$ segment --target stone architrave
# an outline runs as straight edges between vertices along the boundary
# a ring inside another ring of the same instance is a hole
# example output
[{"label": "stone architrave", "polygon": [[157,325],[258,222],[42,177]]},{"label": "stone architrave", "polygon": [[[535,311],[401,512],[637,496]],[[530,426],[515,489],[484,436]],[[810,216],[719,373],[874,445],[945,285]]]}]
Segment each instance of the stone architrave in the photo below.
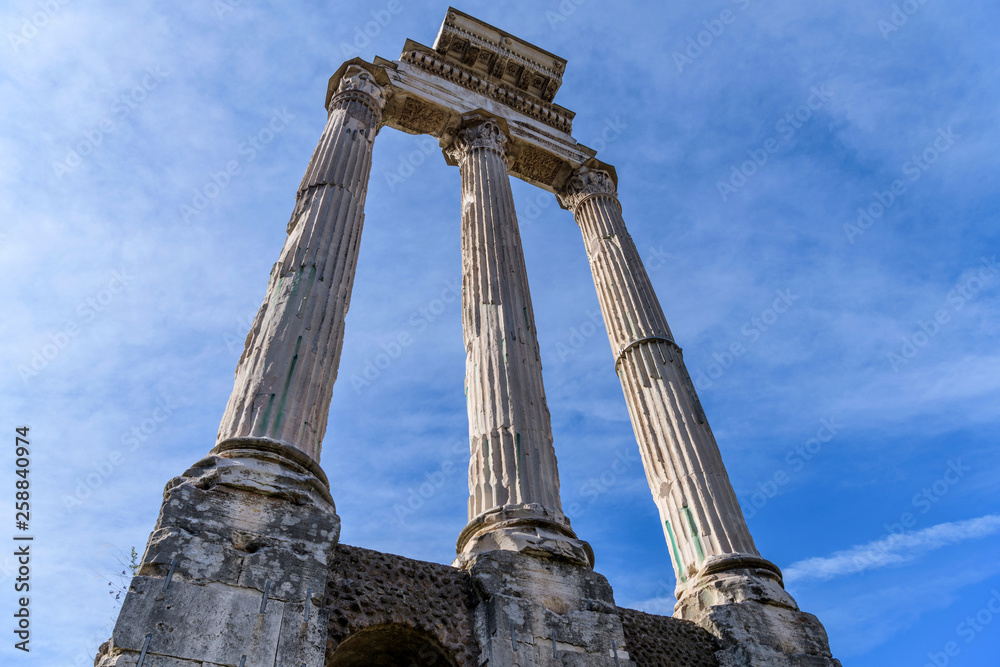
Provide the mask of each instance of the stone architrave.
[{"label": "stone architrave", "polygon": [[219,444],[235,439],[264,438],[292,446],[318,461],[340,359],[346,314],[349,308],[364,218],[364,207],[371,166],[373,142],[378,131],[386,95],[368,71],[354,64],[345,71],[335,95],[329,100],[327,124],[300,185],[285,244],[270,277],[266,299],[256,315],[237,366],[235,385],[218,431]]},{"label": "stone architrave", "polygon": [[577,539],[561,509],[558,473],[549,413],[544,393],[540,356],[523,255],[508,172],[507,137],[505,122],[483,115],[471,114],[446,154],[460,168],[462,183],[463,329],[467,356],[466,389],[471,441],[469,523],[458,539],[459,557],[493,549],[502,549],[556,556],[582,563],[592,562],[589,546]]},{"label": "stone architrave", "polygon": [[[814,616],[800,612],[793,598],[784,590],[780,570],[757,551],[697,394],[635,246],[625,226],[614,180],[606,170],[582,168],[571,178],[560,196],[561,204],[572,211],[582,233],[612,350],[652,495],[657,506],[676,575],[676,616],[697,621],[722,639],[759,650],[752,661],[732,664],[776,664],[778,652],[812,656],[823,661],[830,657],[825,631]],[[752,634],[745,631],[751,621],[756,627]]]}]

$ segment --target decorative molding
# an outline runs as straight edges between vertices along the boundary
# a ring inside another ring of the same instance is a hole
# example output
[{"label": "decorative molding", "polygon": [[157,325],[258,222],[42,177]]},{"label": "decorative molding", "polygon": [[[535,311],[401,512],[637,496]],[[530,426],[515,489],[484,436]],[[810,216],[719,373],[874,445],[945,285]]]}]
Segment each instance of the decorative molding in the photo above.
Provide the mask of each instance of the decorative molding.
[{"label": "decorative molding", "polygon": [[447,150],[448,156],[461,166],[473,150],[478,149],[492,150],[498,154],[507,162],[508,158],[506,147],[509,140],[505,132],[498,123],[490,119],[476,118],[459,132],[451,146]]},{"label": "decorative molding", "polygon": [[607,171],[582,168],[568,180],[562,192],[558,195],[563,206],[573,211],[586,200],[594,196],[606,196],[617,200],[617,191],[614,181]]},{"label": "decorative molding", "polygon": [[386,103],[386,95],[382,87],[375,82],[371,74],[362,67],[352,66],[346,71],[339,84],[337,92],[331,100],[331,107],[336,102],[348,99],[357,99],[367,104],[379,116]]},{"label": "decorative molding", "polygon": [[500,103],[567,134],[572,133],[572,112],[516,89],[513,84],[495,83],[467,68],[439,57],[438,54],[415,50],[403,52],[400,60]]}]

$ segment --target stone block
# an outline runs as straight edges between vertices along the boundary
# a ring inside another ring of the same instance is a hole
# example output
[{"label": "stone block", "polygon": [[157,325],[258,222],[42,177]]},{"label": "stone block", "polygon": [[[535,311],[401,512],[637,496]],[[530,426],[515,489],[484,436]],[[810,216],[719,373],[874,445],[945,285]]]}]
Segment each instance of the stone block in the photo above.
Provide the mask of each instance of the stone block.
[{"label": "stone block", "polygon": [[114,630],[112,641],[117,649],[141,651],[147,633],[152,633],[148,652],[180,659],[238,666],[242,655],[247,655],[245,667],[274,667],[284,603],[269,599],[264,613],[260,613],[262,595],[256,591],[218,584],[200,586],[173,580],[167,591],[162,593],[163,579],[137,576],[133,581]]}]

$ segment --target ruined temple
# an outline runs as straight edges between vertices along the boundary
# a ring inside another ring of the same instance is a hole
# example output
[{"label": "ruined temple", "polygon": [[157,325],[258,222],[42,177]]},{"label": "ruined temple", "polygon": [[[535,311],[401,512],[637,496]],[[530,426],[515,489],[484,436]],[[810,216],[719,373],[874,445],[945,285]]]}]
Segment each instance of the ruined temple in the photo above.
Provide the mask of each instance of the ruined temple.
[{"label": "ruined temple", "polygon": [[[690,376],[621,213],[615,169],[572,137],[573,112],[554,103],[567,61],[452,8],[431,47],[407,39],[399,59],[349,60],[331,77],[326,98],[328,120],[298,190],[285,241],[236,369],[235,385],[209,454],[167,483],[161,510],[111,637],[96,657],[98,667],[355,667],[371,665],[527,666],[835,666],[823,626],[784,590],[780,569],[757,552]],[[452,565],[423,562],[339,543],[340,523],[320,459],[358,257],[374,141],[383,128],[436,138],[448,163],[460,170],[462,302],[470,449],[468,523],[458,536]],[[564,513],[532,307],[510,181],[512,175],[552,193],[577,222],[583,239],[618,375],[675,573],[677,602],[674,617],[659,616],[617,607],[609,581],[594,569],[594,553]]]}]

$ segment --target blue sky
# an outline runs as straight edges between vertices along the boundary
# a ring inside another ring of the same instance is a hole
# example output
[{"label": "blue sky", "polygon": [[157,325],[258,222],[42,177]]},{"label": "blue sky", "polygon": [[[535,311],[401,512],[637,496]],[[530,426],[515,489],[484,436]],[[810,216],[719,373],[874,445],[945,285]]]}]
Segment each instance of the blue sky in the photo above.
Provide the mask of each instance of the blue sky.
[{"label": "blue sky", "polygon": [[[689,365],[759,550],[784,569],[795,599],[826,624],[835,655],[849,665],[993,665],[1000,645],[1000,574],[998,285],[1000,109],[1000,8],[992,2],[731,0],[661,3],[538,2],[461,3],[457,7],[569,60],[557,102],[577,112],[573,135],[617,168],[625,218]],[[30,656],[0,643],[0,660],[51,667],[89,664],[116,611],[107,590],[119,550],[146,545],[166,482],[211,449],[243,340],[281,246],[297,185],[323,126],[326,80],[346,57],[398,57],[406,37],[430,45],[448,5],[434,2],[268,3],[259,1],[88,3],[13,0],[0,10],[0,265],[3,271],[0,421],[13,444],[15,425],[30,424],[32,440],[33,635]],[[377,139],[359,267],[322,461],[343,521],[342,542],[447,563],[466,518],[466,424],[460,310],[450,294],[459,275],[459,174],[445,164],[434,141],[385,129]],[[566,507],[580,536],[590,542],[620,604],[668,614],[674,586],[669,559],[636,449],[578,229],[552,196],[514,181]],[[367,385],[364,368],[402,334],[414,339]],[[13,613],[12,557],[0,555],[0,611]],[[5,526],[13,526],[12,493],[4,493]],[[5,470],[14,469],[13,446],[4,449]]]}]

